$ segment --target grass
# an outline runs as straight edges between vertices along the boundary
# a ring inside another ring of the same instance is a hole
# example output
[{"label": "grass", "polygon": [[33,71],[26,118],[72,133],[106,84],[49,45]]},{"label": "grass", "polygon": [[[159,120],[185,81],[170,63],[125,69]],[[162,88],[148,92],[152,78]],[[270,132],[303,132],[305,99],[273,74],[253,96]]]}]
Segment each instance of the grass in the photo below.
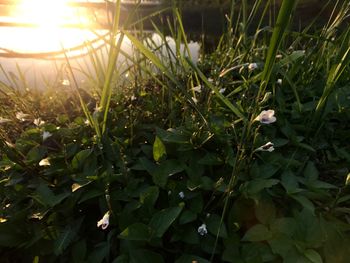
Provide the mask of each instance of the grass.
[{"label": "grass", "polygon": [[[266,24],[266,15],[271,14],[268,21],[274,21],[274,1],[257,1],[251,10],[246,2],[232,1],[225,31],[213,52],[202,55],[197,63],[192,62],[186,29],[182,23],[180,10],[173,6],[173,21],[167,18],[162,25],[153,25],[161,41],[155,42],[142,29],[143,18],[137,23],[131,16],[124,25],[119,24],[120,1],[117,1],[111,36],[103,36],[109,51],[108,62],[102,61],[97,50],[87,44],[88,60],[94,71],[82,71],[88,78],[87,88],[83,90],[75,78],[76,71],[67,55],[66,60],[72,87],[65,92],[57,91],[57,83],[41,93],[27,86],[25,76],[18,67],[20,81],[0,68],[13,87],[0,82],[0,143],[0,200],[4,209],[0,213],[0,254],[6,262],[154,262],[181,262],[347,262],[349,254],[349,177],[350,149],[347,142],[350,116],[349,67],[349,52],[350,30],[348,26],[349,4],[337,1],[327,24],[319,26],[316,19],[300,31],[293,31],[291,24],[297,1],[282,1],[276,21]],[[97,229],[96,224],[105,215],[110,218],[106,230]],[[130,55],[120,47],[125,38],[133,44],[133,51]],[[167,38],[162,32],[164,24],[175,43],[175,49],[171,49]],[[116,64],[118,56],[126,59],[121,67]],[[20,111],[28,115],[18,119],[15,114]],[[32,122],[39,117],[46,123]]]}]

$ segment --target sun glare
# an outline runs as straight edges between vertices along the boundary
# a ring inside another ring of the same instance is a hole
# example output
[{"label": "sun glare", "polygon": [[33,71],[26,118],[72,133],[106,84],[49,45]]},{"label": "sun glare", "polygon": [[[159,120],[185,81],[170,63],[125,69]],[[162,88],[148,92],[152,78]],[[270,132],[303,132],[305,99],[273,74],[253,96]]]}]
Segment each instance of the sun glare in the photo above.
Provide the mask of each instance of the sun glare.
[{"label": "sun glare", "polygon": [[73,8],[69,7],[66,0],[57,0],[53,1],[43,0],[21,0],[18,4],[15,12],[15,16],[24,21],[28,23],[31,23],[39,27],[50,27],[51,29],[54,27],[58,27],[68,23],[87,23],[83,19],[79,18]]},{"label": "sun glare", "polygon": [[[83,42],[92,39],[96,36],[87,29],[71,28],[66,28],[68,26],[89,28],[90,24],[87,13],[77,9],[68,5],[68,0],[20,0],[11,14],[18,23],[30,24],[32,28],[9,28],[9,34],[5,41],[11,49],[21,52],[38,52],[57,51],[62,49],[62,45],[66,48],[70,48],[85,43]],[[6,28],[1,30],[6,32]]]}]

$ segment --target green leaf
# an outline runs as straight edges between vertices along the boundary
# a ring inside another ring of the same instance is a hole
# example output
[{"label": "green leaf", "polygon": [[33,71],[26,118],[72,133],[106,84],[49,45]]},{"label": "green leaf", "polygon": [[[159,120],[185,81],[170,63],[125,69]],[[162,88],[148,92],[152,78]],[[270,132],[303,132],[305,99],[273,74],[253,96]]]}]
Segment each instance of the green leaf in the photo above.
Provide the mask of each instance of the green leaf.
[{"label": "green leaf", "polygon": [[187,223],[195,221],[197,218],[197,214],[190,210],[185,210],[181,215],[179,219],[179,224],[187,224]]},{"label": "green leaf", "polygon": [[304,173],[305,179],[306,177],[308,181],[314,181],[318,179],[319,173],[313,162],[309,161],[307,164],[306,168],[305,168]]},{"label": "green leaf", "polygon": [[45,156],[47,152],[47,149],[44,147],[40,146],[32,148],[27,154],[26,157],[28,162],[35,163],[39,163],[39,161],[43,159]]},{"label": "green leaf", "polygon": [[247,241],[256,242],[268,240],[272,237],[272,234],[265,225],[259,224],[252,226],[248,231],[247,231],[242,239],[243,241]]},{"label": "green leaf", "polygon": [[141,263],[139,262],[146,263],[163,263],[164,261],[161,255],[152,251],[143,249],[135,249],[137,250],[132,250],[130,254],[129,254],[131,261],[130,259],[130,263]]},{"label": "green leaf", "polygon": [[124,231],[120,233],[119,238],[128,240],[147,241],[151,238],[151,228],[148,226],[144,224],[140,223],[136,223],[127,227]]},{"label": "green leaf", "polygon": [[294,194],[290,195],[290,196],[301,204],[304,208],[308,210],[313,214],[315,209],[314,205],[313,204],[309,199],[304,196],[295,194]]},{"label": "green leaf", "polygon": [[152,178],[154,183],[159,186],[164,188],[167,182],[169,177],[173,175],[183,171],[184,170],[184,166],[180,161],[173,159],[171,160],[167,160],[161,163],[152,174]]},{"label": "green leaf", "polygon": [[90,155],[92,152],[92,150],[90,149],[86,149],[81,151],[75,155],[72,161],[72,165],[73,169],[81,169],[83,166],[86,160]]},{"label": "green leaf", "polygon": [[288,170],[285,170],[281,176],[281,183],[286,190],[286,191],[288,194],[292,194],[300,192],[301,190],[299,187],[298,178],[294,175],[292,171]]},{"label": "green leaf", "polygon": [[189,144],[190,142],[191,134],[187,133],[187,132],[180,129],[172,129],[164,130],[157,128],[157,135],[163,140],[161,141],[167,142],[181,144]]},{"label": "green leaf", "polygon": [[[210,233],[211,233],[215,236],[217,236],[218,234],[219,237],[226,238],[228,237],[227,230],[226,226],[224,222],[221,223],[221,217],[215,214],[211,214],[208,219],[207,217],[206,224],[208,229]],[[219,225],[221,224],[221,226]]]},{"label": "green leaf", "polygon": [[271,200],[267,199],[259,199],[256,205],[255,210],[255,214],[260,223],[264,224],[268,224],[274,220],[276,216],[276,209],[274,204]]},{"label": "green leaf", "polygon": [[48,186],[42,183],[39,186],[36,190],[36,192],[32,197],[37,201],[43,205],[46,206],[53,207],[61,202],[66,198],[71,194],[69,192],[63,193],[56,195],[52,192]]},{"label": "green leaf", "polygon": [[199,164],[208,165],[219,165],[223,163],[223,160],[219,157],[221,156],[215,153],[209,152],[210,153],[206,153],[206,154],[203,158],[198,161]]},{"label": "green leaf", "polygon": [[283,234],[288,236],[291,237],[293,236],[297,228],[297,224],[295,219],[290,217],[285,217],[281,218],[278,218],[272,222],[270,227],[271,231],[272,232],[277,235],[278,234]]},{"label": "green leaf", "polygon": [[308,249],[306,250],[305,250],[304,254],[311,262],[316,263],[323,263],[323,261],[320,255],[319,254],[319,253],[312,249]]},{"label": "green leaf", "polygon": [[254,195],[262,191],[263,189],[270,188],[275,185],[279,183],[279,180],[275,179],[254,179],[250,181],[245,183],[243,187],[243,188],[247,193],[249,195]]},{"label": "green leaf", "polygon": [[180,214],[183,208],[184,207],[172,207],[170,208],[164,209],[158,212],[152,217],[150,222],[149,225],[154,231],[156,236],[158,237],[162,237],[163,235],[167,230]]},{"label": "green leaf", "polygon": [[159,194],[159,188],[156,186],[150,186],[144,191],[140,194],[140,203],[144,205],[150,209],[153,208],[154,205],[158,198]]},{"label": "green leaf", "polygon": [[86,241],[87,240],[83,239],[73,245],[71,252],[72,252],[72,262],[77,263],[84,262],[85,256],[86,256],[87,248]]},{"label": "green leaf", "polygon": [[129,263],[129,256],[124,254],[122,255],[121,255],[114,259],[112,263]]},{"label": "green leaf", "polygon": [[163,143],[159,137],[157,135],[156,137],[153,146],[153,157],[155,161],[159,161],[162,157],[166,155],[166,149]]},{"label": "green leaf", "polygon": [[56,256],[61,255],[64,251],[71,243],[76,236],[78,231],[80,228],[82,221],[83,223],[83,218],[80,219],[75,221],[71,224],[65,227],[65,229],[61,232],[56,240],[55,239],[54,246],[54,252]]}]

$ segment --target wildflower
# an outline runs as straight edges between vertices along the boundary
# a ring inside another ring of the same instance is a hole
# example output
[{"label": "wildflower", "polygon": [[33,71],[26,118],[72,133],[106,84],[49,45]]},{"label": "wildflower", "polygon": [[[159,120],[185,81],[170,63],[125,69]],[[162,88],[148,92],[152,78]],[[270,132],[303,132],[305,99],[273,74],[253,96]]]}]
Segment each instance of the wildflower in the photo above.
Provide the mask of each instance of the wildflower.
[{"label": "wildflower", "polygon": [[65,80],[62,80],[61,84],[64,86],[70,86],[70,81],[67,79],[63,79]]},{"label": "wildflower", "polygon": [[27,121],[30,116],[29,114],[26,114],[22,112],[17,112],[16,114],[16,118],[21,121],[23,121],[21,122]]},{"label": "wildflower", "polygon": [[198,103],[198,99],[197,99],[194,97],[192,97],[193,102],[196,104]]},{"label": "wildflower", "polygon": [[248,69],[251,71],[252,71],[258,68],[258,64],[256,63],[251,63],[248,65]]},{"label": "wildflower", "polygon": [[282,85],[282,79],[277,79],[276,83],[279,85]]},{"label": "wildflower", "polygon": [[50,132],[44,131],[42,135],[43,141],[44,141],[48,138],[52,136],[52,134]]},{"label": "wildflower", "polygon": [[33,125],[40,126],[42,125],[45,124],[45,121],[42,121],[41,118],[36,118],[38,119],[34,119],[33,123],[35,124]]},{"label": "wildflower", "polygon": [[0,124],[6,123],[12,121],[9,119],[5,119],[7,118],[0,117]]},{"label": "wildflower", "polygon": [[201,87],[202,89],[201,85],[199,85],[194,87],[191,89],[195,92],[201,93]]},{"label": "wildflower", "polygon": [[269,110],[265,111],[264,109],[255,119],[255,121],[259,121],[261,123],[266,124],[270,124],[276,121],[276,117],[274,115],[275,111],[273,110]]},{"label": "wildflower", "polygon": [[184,192],[180,191],[182,192],[178,192],[180,193],[178,194],[181,199],[184,199],[185,195]]},{"label": "wildflower", "polygon": [[215,82],[214,81],[213,78],[208,78],[208,82],[211,83]]},{"label": "wildflower", "polygon": [[85,125],[89,126],[90,124],[90,122],[87,118],[84,122]]},{"label": "wildflower", "polygon": [[199,233],[199,235],[203,236],[207,234],[208,232],[206,226],[207,225],[203,223],[200,227],[199,225],[197,232]]},{"label": "wildflower", "polygon": [[39,166],[50,166],[51,165],[49,159],[50,158],[44,158],[46,159],[42,159],[39,163]]},{"label": "wildflower", "polygon": [[274,151],[274,144],[271,142],[269,142],[264,145],[256,149],[255,151],[266,151],[270,152]]},{"label": "wildflower", "polygon": [[102,219],[97,222],[97,227],[98,227],[102,226],[101,227],[104,231],[109,225],[109,221],[110,213],[109,211],[105,213]]},{"label": "wildflower", "polygon": [[219,91],[219,93],[223,94],[225,92],[226,88],[221,88]]}]

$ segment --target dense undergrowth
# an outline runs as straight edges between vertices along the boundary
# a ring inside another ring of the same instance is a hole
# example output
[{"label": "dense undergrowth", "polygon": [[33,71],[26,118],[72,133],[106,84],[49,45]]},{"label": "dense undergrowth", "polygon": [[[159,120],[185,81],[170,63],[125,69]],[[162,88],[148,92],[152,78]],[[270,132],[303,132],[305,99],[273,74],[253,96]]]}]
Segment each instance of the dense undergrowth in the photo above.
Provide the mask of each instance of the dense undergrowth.
[{"label": "dense undergrowth", "polygon": [[[189,58],[188,44],[178,11],[174,9],[175,21],[168,21],[176,43],[175,51],[170,49],[165,38],[161,44],[143,40],[118,25],[118,2],[111,40],[117,35],[120,41],[112,44],[108,65],[104,69],[93,50],[90,58],[96,70],[83,92],[75,83],[74,72],[68,58],[66,71],[71,73],[63,83],[59,81],[46,90],[18,90],[1,83],[0,156],[0,250],[1,262],[153,262],[227,262],[252,263],[267,262],[344,263],[349,261],[349,226],[350,104],[350,31],[348,23],[349,4],[341,1],[334,2],[334,11],[327,25],[311,25],[299,33],[288,30],[295,5],[295,1],[283,1],[277,21],[270,26],[259,23],[266,14],[259,14],[261,0],[248,12],[244,8],[227,15],[227,29],[214,52],[202,55],[196,65]],[[121,40],[126,37],[134,44],[134,53],[129,57],[118,48]],[[115,65],[116,57],[125,55],[133,66],[123,68]],[[249,34],[252,19],[257,20],[255,34]],[[161,37],[161,30],[155,27]],[[167,52],[159,53],[162,48]]]}]

